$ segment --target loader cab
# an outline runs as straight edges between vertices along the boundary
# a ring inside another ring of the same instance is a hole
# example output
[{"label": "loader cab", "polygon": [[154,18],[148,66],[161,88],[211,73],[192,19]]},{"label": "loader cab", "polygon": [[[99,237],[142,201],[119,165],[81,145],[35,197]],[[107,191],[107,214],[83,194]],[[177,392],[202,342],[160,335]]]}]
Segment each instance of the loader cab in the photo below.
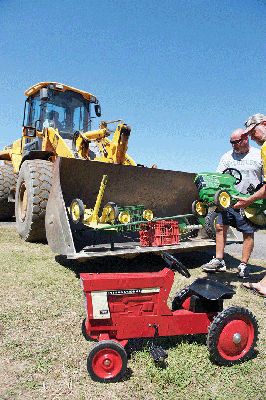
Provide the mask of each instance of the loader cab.
[{"label": "loader cab", "polygon": [[28,128],[25,136],[34,136],[34,130],[41,131],[45,128],[51,127],[58,130],[61,136],[65,139],[72,139],[73,135],[76,131],[82,132],[86,132],[91,129],[91,105],[90,101],[86,99],[79,93],[69,90],[63,90],[65,91],[54,89],[50,84],[48,88],[43,88],[38,92],[26,99],[23,126]]}]

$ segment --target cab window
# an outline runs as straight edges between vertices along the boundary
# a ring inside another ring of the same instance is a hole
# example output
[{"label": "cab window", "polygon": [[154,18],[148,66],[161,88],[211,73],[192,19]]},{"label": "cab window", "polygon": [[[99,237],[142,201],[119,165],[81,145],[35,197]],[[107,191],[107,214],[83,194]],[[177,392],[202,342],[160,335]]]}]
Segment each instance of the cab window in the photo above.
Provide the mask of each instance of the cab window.
[{"label": "cab window", "polygon": [[24,123],[24,126],[26,121],[26,126],[28,126],[35,127],[38,120],[40,120],[40,110],[41,112],[40,103],[41,105],[40,101],[39,96],[35,96],[28,99],[27,100],[27,105],[25,117],[23,125]]}]

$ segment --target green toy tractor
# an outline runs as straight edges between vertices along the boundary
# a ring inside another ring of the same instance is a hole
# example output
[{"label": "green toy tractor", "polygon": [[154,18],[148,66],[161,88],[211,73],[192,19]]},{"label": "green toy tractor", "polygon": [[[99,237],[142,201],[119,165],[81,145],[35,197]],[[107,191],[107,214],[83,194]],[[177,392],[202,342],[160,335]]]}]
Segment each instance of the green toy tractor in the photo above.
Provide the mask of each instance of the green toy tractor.
[{"label": "green toy tractor", "polygon": [[[199,200],[195,200],[192,205],[192,211],[195,216],[199,218],[203,218],[207,216],[209,207],[216,206],[217,211],[224,211],[230,207],[237,203],[237,197],[247,198],[260,187],[254,188],[251,184],[248,190],[249,194],[241,194],[235,187],[242,179],[242,175],[240,171],[234,168],[227,168],[221,173],[201,173],[196,176],[195,181],[199,195]],[[259,228],[266,228],[266,199],[256,201],[246,208],[240,211],[245,218],[254,225]]]}]

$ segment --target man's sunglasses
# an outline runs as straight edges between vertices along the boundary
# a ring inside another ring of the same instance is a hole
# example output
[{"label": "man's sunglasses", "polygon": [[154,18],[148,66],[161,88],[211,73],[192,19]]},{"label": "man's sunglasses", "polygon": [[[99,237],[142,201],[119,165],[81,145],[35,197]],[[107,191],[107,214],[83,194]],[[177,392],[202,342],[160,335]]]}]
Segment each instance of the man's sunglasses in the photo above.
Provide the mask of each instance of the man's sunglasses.
[{"label": "man's sunglasses", "polygon": [[241,138],[237,140],[230,140],[230,142],[232,145],[240,143],[244,138]]}]

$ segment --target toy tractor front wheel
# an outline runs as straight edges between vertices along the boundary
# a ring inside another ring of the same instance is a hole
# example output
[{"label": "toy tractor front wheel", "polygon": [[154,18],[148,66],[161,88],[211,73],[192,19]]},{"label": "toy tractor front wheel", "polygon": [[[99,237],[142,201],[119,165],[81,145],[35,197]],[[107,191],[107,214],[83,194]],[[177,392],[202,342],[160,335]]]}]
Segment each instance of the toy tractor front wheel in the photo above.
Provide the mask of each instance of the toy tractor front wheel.
[{"label": "toy tractor front wheel", "polygon": [[199,218],[204,217],[202,218],[206,217],[206,216],[208,212],[208,207],[202,202],[198,200],[195,200],[192,204],[192,212],[195,216]]},{"label": "toy tractor front wheel", "polygon": [[88,356],[87,361],[87,369],[89,374],[94,381],[102,382],[106,383],[119,381],[125,373],[127,368],[127,354],[123,346],[116,342],[111,340],[105,340],[98,343],[93,347]]},{"label": "toy tractor front wheel", "polygon": [[231,205],[232,200],[231,196],[227,191],[221,190],[215,193],[214,199],[214,203],[218,208],[220,211],[224,211],[228,209]]},{"label": "toy tractor front wheel", "polygon": [[210,353],[210,359],[220,365],[228,366],[242,362],[250,358],[254,351],[258,335],[258,324],[256,319],[250,311],[244,308],[238,307],[230,307],[217,315],[214,319],[210,327],[207,339],[207,343]]}]

